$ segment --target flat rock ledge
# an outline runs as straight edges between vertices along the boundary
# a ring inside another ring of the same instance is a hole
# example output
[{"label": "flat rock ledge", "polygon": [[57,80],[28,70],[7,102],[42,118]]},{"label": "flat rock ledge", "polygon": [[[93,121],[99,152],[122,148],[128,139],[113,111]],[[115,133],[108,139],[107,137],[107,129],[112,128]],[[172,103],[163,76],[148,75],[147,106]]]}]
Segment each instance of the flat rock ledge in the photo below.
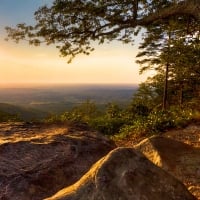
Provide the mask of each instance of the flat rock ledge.
[{"label": "flat rock ledge", "polygon": [[72,185],[63,189],[57,193],[53,196],[46,199],[47,200],[194,200],[196,199],[187,189],[183,184],[165,171],[155,165],[151,162],[141,153],[137,151],[132,148],[117,148],[104,157],[94,164],[91,168],[79,181]]},{"label": "flat rock ledge", "polygon": [[0,200],[40,200],[52,195],[59,190],[78,181],[89,169],[94,163],[116,147],[113,142],[104,137],[100,134],[94,131],[88,130],[86,126],[78,126],[70,127],[66,125],[46,125],[26,123],[2,123],[0,126]]}]

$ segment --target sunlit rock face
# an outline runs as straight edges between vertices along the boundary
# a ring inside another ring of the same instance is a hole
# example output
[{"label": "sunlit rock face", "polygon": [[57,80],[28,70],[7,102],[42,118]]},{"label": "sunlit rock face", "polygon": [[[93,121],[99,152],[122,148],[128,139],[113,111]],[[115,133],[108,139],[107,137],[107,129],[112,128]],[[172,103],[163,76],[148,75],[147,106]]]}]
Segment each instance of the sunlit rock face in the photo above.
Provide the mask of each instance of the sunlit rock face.
[{"label": "sunlit rock face", "polygon": [[[143,153],[148,159],[174,176],[186,185],[189,190],[197,197],[200,198],[200,148],[184,143],[185,142],[175,140],[170,138],[155,136],[144,140],[134,147]],[[184,137],[184,133],[182,131],[182,137]],[[174,138],[176,138],[175,136],[173,132]]]},{"label": "sunlit rock face", "polygon": [[142,154],[132,148],[117,148],[104,157],[95,164],[92,167],[79,181],[69,187],[65,188],[46,200],[193,200],[196,198],[191,195],[183,184],[163,170],[152,163]]},{"label": "sunlit rock face", "polygon": [[47,125],[24,123],[4,123],[0,125],[0,200],[39,200],[52,195],[59,190],[79,180],[82,175],[87,172],[90,166],[115,147],[114,143],[96,132],[90,130],[85,126],[81,126],[79,125],[71,127],[64,125]]}]

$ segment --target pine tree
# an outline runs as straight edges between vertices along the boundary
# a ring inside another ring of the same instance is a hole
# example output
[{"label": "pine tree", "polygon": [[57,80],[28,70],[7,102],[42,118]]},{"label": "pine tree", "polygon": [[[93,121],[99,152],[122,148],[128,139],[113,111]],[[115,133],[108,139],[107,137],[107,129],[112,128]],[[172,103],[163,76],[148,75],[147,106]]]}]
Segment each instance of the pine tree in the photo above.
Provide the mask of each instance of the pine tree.
[{"label": "pine tree", "polygon": [[[167,109],[166,108],[168,98],[168,104],[172,98],[172,93],[170,93],[170,100],[168,97],[169,89],[173,91],[175,89],[179,89],[179,101],[181,105],[183,102],[183,85],[189,85],[189,80],[195,79],[197,83],[198,76],[196,76],[199,70],[199,46],[199,30],[197,26],[189,33],[188,26],[198,25],[192,18],[190,22],[188,22],[188,17],[182,17],[182,18],[170,20],[165,23],[166,24],[162,23],[162,28],[159,24],[157,25],[151,25],[148,30],[144,36],[144,42],[140,46],[141,52],[137,55],[138,59],[137,61],[141,66],[141,73],[147,70],[154,69],[157,74],[161,74],[164,78],[163,85],[163,101],[162,105],[163,109]],[[192,56],[195,56],[195,63],[191,60]],[[189,23],[187,27],[184,25]],[[155,80],[156,76],[151,81]],[[179,23],[176,22],[179,21]]]}]

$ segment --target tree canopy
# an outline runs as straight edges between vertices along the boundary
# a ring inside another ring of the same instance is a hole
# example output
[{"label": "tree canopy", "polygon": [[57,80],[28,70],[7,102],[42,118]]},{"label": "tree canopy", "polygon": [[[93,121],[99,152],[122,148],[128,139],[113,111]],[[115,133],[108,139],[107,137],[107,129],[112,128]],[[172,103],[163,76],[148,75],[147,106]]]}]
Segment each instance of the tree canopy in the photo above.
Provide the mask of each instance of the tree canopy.
[{"label": "tree canopy", "polygon": [[55,0],[51,6],[44,6],[39,8],[35,13],[35,25],[28,25],[24,23],[19,24],[14,28],[6,27],[9,39],[14,39],[17,43],[21,40],[28,40],[31,45],[39,45],[42,43],[46,43],[47,45],[54,44],[59,49],[62,56],[69,56],[69,61],[79,53],[88,54],[94,50],[92,43],[94,41],[98,41],[100,45],[106,41],[118,40],[127,43],[132,43],[134,40],[134,36],[138,34],[142,27],[147,27],[156,22],[162,23],[163,20],[176,16],[188,16],[194,19],[198,22],[200,22],[200,0],[159,0],[161,1],[153,0],[76,0]]},{"label": "tree canopy", "polygon": [[[179,96],[179,99],[175,102],[183,103],[185,92],[191,87],[191,82],[195,89],[199,81],[199,77],[200,67],[199,63],[200,57],[200,41],[199,22],[189,16],[174,16],[169,19],[162,21],[162,24],[158,23],[155,23],[147,27],[145,34],[143,34],[143,40],[139,47],[140,51],[137,56],[138,59],[137,62],[141,67],[140,72],[142,72],[153,68],[156,72],[156,76],[151,79],[151,84],[155,85],[153,88],[155,89],[159,85],[154,83],[157,83],[163,85],[164,92],[163,93],[163,109],[165,109],[167,105],[168,100],[172,99],[172,97]],[[169,98],[170,89],[172,91]]]}]

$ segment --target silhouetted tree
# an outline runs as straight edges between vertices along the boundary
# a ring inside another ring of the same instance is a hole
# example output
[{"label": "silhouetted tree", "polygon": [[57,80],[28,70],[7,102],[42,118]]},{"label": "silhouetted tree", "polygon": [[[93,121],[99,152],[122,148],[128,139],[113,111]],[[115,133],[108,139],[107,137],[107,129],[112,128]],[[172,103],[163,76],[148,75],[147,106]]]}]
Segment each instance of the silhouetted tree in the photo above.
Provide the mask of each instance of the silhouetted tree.
[{"label": "silhouetted tree", "polygon": [[84,0],[54,0],[53,4],[50,7],[44,6],[38,9],[35,13],[36,24],[32,26],[27,25],[23,23],[18,25],[14,28],[7,27],[8,37],[15,40],[17,42],[20,40],[28,40],[30,44],[37,46],[44,42],[48,45],[53,44],[59,49],[62,56],[69,56],[69,61],[79,53],[88,54],[95,49],[91,46],[93,41],[98,41],[100,44],[106,41],[118,40],[127,43],[132,43],[134,40],[134,36],[138,34],[142,27],[146,27],[156,22],[163,23],[163,21],[175,16],[180,16],[187,15],[199,22],[200,20],[200,0],[159,0],[161,1],[153,0]]}]

